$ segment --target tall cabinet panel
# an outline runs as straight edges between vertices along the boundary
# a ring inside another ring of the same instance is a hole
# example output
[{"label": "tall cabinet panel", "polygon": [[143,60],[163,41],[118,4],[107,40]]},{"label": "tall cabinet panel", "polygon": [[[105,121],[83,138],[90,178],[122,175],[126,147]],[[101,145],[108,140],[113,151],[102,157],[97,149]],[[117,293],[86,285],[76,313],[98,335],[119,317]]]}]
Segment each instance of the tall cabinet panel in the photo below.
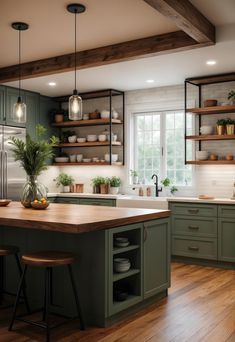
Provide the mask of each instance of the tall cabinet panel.
[{"label": "tall cabinet panel", "polygon": [[5,88],[4,86],[0,86],[0,124],[4,124],[5,122]]},{"label": "tall cabinet panel", "polygon": [[144,298],[150,297],[166,289],[170,286],[170,247],[169,243],[170,239],[170,231],[169,222],[167,218],[162,220],[157,220],[146,222],[144,224]]},{"label": "tall cabinet panel", "polygon": [[56,129],[52,127],[50,113],[52,109],[59,109],[59,103],[48,97],[44,96],[40,96],[40,105],[39,120],[40,124],[47,128],[46,138],[49,139],[52,135],[57,133]]},{"label": "tall cabinet panel", "polygon": [[[5,104],[6,122],[5,120],[6,125],[21,127],[25,127],[25,124],[21,123],[16,123],[13,119],[12,117],[13,109],[14,104],[16,103],[19,95],[19,93],[18,89],[9,87],[6,87],[5,98]],[[25,101],[25,93],[22,89],[21,94],[21,96],[24,103]]]},{"label": "tall cabinet panel", "polygon": [[40,100],[40,96],[38,93],[28,92],[30,91],[25,91],[25,99],[27,107],[27,119],[26,126],[27,132],[34,140],[36,137],[36,126],[39,122],[39,110]]}]

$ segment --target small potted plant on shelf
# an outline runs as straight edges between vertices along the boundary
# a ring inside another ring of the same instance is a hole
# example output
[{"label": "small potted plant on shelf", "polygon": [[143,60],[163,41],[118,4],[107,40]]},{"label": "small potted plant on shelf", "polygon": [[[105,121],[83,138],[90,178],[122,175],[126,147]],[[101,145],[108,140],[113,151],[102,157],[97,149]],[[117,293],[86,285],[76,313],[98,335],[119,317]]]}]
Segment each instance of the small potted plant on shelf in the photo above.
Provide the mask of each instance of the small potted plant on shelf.
[{"label": "small potted plant on shelf", "polygon": [[132,179],[132,184],[138,184],[139,179],[138,178],[138,172],[136,170],[132,170],[131,168],[130,173],[130,175]]},{"label": "small potted plant on shelf", "polygon": [[230,119],[232,118],[227,118],[226,121],[226,134],[229,135],[233,135],[234,133],[234,120]]},{"label": "small potted plant on shelf", "polygon": [[101,177],[100,189],[100,193],[103,194],[108,194],[109,192],[110,180],[107,176],[106,178]]},{"label": "small potted plant on shelf", "polygon": [[100,193],[100,185],[103,181],[103,177],[98,176],[92,179],[93,193],[97,193],[96,194]]},{"label": "small potted plant on shelf", "polygon": [[233,90],[229,92],[228,95],[228,100],[230,100],[230,104],[233,105],[235,105],[235,90],[234,92]]},{"label": "small potted plant on shelf", "polygon": [[68,175],[69,174],[62,173],[55,179],[56,183],[57,188],[58,187],[62,185],[63,187],[63,191],[64,193],[68,193],[70,192],[70,188],[74,181],[73,177]]},{"label": "small potted plant on shelf", "polygon": [[217,121],[217,125],[216,127],[218,136],[219,135],[223,135],[225,132],[225,128],[227,121],[226,119],[220,119],[218,120]]},{"label": "small potted plant on shelf", "polygon": [[120,177],[119,177],[114,176],[110,178],[110,190],[109,188],[110,193],[114,195],[118,194],[120,185],[121,185],[121,181]]}]

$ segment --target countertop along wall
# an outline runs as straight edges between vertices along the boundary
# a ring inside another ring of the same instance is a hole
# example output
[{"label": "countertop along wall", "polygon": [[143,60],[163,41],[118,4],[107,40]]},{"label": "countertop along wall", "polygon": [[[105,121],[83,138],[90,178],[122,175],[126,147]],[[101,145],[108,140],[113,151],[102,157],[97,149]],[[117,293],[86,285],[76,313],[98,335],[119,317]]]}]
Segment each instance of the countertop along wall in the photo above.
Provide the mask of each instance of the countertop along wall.
[{"label": "countertop along wall", "polygon": [[[114,175],[121,177],[123,182],[122,191],[131,194],[138,194],[138,188],[133,191],[133,187],[129,183],[129,171],[132,166],[130,162],[133,149],[130,122],[131,113],[152,110],[171,110],[184,108],[184,89],[183,85],[162,87],[140,90],[126,92],[126,105],[125,109],[126,119],[126,164],[124,167],[116,166],[95,166],[72,166],[60,167],[50,166],[48,170],[42,175],[41,180],[49,189],[50,192],[58,192],[53,179],[61,172],[65,172],[71,174],[74,178],[76,182],[84,183],[85,187],[84,192],[92,192],[91,179],[99,174],[107,178]],[[216,197],[231,197],[233,192],[233,184],[235,180],[235,165],[223,165],[211,166],[198,166],[194,167],[194,186],[187,189],[180,189],[176,196],[197,196],[200,194],[205,194],[212,195]],[[221,84],[208,86],[203,94],[203,98],[216,98],[221,102],[225,102],[229,90],[235,89],[235,82],[231,82],[226,84]],[[205,143],[204,147],[210,152],[216,151],[222,153],[229,152],[235,155],[235,142],[230,141],[224,142],[215,142],[213,146],[211,142]],[[193,107],[197,105],[195,91],[190,91],[188,103],[188,107]],[[215,125],[218,116],[212,114],[209,119],[205,117],[202,122]],[[225,117],[232,116],[235,120],[235,114],[226,114]],[[217,143],[220,148],[218,150],[213,148]]]}]

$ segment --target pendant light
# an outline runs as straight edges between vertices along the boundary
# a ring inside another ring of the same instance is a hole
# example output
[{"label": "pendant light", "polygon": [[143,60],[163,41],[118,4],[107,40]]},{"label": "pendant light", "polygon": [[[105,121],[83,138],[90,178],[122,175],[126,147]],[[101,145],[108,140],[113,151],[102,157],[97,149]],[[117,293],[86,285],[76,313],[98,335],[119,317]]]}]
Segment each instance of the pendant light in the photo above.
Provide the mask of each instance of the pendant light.
[{"label": "pendant light", "polygon": [[77,55],[76,57],[77,49],[77,34],[76,30],[77,30],[76,24],[77,14],[85,12],[86,9],[84,5],[80,4],[71,4],[66,7],[69,12],[74,14],[75,34],[75,53],[74,57],[75,59],[74,63],[75,67],[75,86],[73,91],[73,95],[70,96],[69,101],[69,119],[72,120],[82,120],[82,99],[79,95],[77,89],[76,69],[77,65]]},{"label": "pendant light", "polygon": [[19,123],[26,123],[26,104],[22,101],[21,94],[21,31],[24,31],[28,29],[29,25],[25,23],[21,22],[15,22],[11,24],[12,28],[18,31],[19,33],[19,44],[18,48],[19,64],[19,92],[17,101],[14,105],[13,107],[12,118],[14,122]]}]

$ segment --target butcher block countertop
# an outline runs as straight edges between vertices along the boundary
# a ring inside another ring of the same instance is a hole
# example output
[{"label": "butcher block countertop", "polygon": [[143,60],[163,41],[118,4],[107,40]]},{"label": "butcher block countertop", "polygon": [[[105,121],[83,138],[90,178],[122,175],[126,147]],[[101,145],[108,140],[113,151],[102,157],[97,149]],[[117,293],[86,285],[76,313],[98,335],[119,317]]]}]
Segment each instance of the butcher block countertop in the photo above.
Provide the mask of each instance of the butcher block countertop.
[{"label": "butcher block countertop", "polygon": [[170,210],[165,210],[139,209],[133,208],[122,208],[97,206],[66,204],[59,204],[51,203],[49,207],[45,210],[25,209],[20,202],[12,202],[6,207],[0,207],[0,226],[4,226],[53,231],[68,233],[83,233],[107,229],[124,225],[164,218],[170,217]]}]

